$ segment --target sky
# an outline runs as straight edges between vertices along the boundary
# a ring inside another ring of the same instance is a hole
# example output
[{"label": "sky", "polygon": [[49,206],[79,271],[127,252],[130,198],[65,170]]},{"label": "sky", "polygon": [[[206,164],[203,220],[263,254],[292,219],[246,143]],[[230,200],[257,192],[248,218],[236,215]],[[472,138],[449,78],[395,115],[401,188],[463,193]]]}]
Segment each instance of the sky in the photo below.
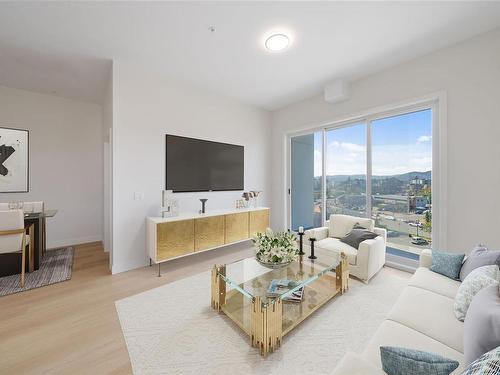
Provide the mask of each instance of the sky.
[{"label": "sky", "polygon": [[[372,175],[391,175],[417,171],[429,171],[432,167],[432,113],[429,109],[397,116],[380,119],[372,122]],[[366,174],[366,126],[363,122],[348,127],[327,131],[326,136],[326,175],[339,175]],[[314,141],[315,156],[314,161],[315,176],[320,176],[322,172],[321,161],[321,132],[317,132]]]}]

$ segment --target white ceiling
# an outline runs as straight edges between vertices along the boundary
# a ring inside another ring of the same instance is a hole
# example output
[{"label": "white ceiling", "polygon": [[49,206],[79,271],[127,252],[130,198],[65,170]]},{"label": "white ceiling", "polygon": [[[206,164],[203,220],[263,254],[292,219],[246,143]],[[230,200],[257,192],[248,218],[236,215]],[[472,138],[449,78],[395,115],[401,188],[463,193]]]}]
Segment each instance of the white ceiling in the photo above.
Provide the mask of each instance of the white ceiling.
[{"label": "white ceiling", "polygon": [[[135,61],[168,76],[262,108],[275,109],[318,93],[328,81],[341,78],[354,79],[414,58],[500,26],[500,2],[475,2],[126,2],[74,2],[30,3],[26,2],[0,3],[0,84],[96,102],[101,102],[110,59],[123,59]],[[263,47],[263,37],[271,30],[291,32],[293,45],[285,53],[268,53]],[[217,28],[212,34],[208,29],[212,24]]]}]

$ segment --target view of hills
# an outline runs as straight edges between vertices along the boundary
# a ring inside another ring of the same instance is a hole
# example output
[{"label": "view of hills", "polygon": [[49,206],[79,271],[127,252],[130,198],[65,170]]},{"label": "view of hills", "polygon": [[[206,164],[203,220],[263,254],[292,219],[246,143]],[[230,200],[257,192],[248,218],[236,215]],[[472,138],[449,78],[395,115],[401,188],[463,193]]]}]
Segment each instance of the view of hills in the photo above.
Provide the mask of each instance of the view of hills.
[{"label": "view of hills", "polygon": [[[372,183],[372,193],[384,195],[391,194],[404,195],[408,193],[410,181],[416,177],[419,179],[431,181],[431,171],[420,172],[415,171],[402,174],[378,176],[373,176]],[[327,197],[332,198],[336,198],[345,194],[354,195],[363,195],[366,191],[366,180],[365,175],[334,175],[326,177],[326,183]],[[321,190],[321,177],[315,177],[314,184],[314,191],[319,194]]]},{"label": "view of hills", "polygon": [[[431,171],[427,171],[423,172],[413,171],[415,172],[410,172],[402,174],[392,175],[377,176],[377,175],[372,176],[372,180],[377,180],[389,179],[393,178],[403,182],[408,183],[412,179],[416,177],[420,179],[431,180]],[[360,179],[365,180],[365,175],[327,175],[326,179],[328,184],[329,181],[336,183],[339,182],[344,182],[351,178],[351,180]]]}]

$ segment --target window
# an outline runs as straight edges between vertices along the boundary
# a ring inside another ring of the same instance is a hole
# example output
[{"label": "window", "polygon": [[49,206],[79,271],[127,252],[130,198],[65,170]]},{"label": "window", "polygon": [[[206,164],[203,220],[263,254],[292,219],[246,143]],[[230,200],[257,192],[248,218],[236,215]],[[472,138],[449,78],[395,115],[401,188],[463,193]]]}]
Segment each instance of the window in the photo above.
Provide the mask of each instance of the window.
[{"label": "window", "polygon": [[429,248],[431,243],[432,223],[432,192],[431,188],[432,174],[432,112],[429,108],[425,110],[374,120],[371,124],[372,164],[371,189],[372,195],[372,216],[376,221],[376,226],[387,228],[389,253],[397,255],[402,251],[419,254],[422,248]]},{"label": "window", "polygon": [[322,180],[322,132],[316,132],[291,138],[291,194],[294,198],[291,202],[291,228],[296,231],[300,225],[307,229],[322,226],[322,193],[323,189]]},{"label": "window", "polygon": [[299,226],[310,227],[321,226],[333,214],[345,214],[362,217],[372,217],[376,222],[376,226],[386,228],[388,232],[387,253],[412,259],[418,259],[418,255],[423,248],[430,248],[432,240],[432,144],[433,116],[431,106],[393,115],[373,116],[301,136],[291,138],[291,188],[290,193],[291,229],[296,230]]},{"label": "window", "polygon": [[366,160],[366,123],[360,123],[326,131],[326,149],[325,153],[326,173],[326,219],[328,220],[331,214],[345,214],[354,216],[367,217],[366,174],[367,165]]}]

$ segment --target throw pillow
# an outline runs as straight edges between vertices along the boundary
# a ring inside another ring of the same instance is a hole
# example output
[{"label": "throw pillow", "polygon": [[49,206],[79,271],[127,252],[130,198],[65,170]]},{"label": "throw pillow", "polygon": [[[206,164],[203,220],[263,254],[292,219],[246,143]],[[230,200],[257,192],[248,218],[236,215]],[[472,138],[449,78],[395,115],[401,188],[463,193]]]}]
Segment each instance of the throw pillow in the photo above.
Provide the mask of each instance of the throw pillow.
[{"label": "throw pillow", "polygon": [[395,347],[382,346],[380,348],[383,370],[389,375],[426,375],[430,374],[437,375],[448,375],[456,369],[460,365],[457,361],[446,358],[433,353],[410,349]]},{"label": "throw pillow", "polygon": [[441,251],[433,250],[432,253],[432,265],[430,270],[448,277],[455,280],[458,280],[460,271],[465,254],[457,254],[449,253]]},{"label": "throw pillow", "polygon": [[354,248],[358,249],[361,242],[371,239],[376,238],[378,235],[372,232],[356,223],[351,231],[345,236],[339,239],[341,242],[345,243]]},{"label": "throw pillow", "polygon": [[460,280],[464,281],[465,277],[476,268],[488,265],[496,265],[500,268],[500,251],[492,251],[488,250],[485,246],[479,245],[473,249],[471,253],[464,262],[460,271]]},{"label": "throw pillow", "polygon": [[460,375],[495,375],[500,373],[500,345],[494,349],[484,354],[479,358],[469,365],[465,371]]},{"label": "throw pillow", "polygon": [[480,290],[473,299],[467,312],[464,327],[464,351],[465,363],[468,365],[482,355],[498,346],[500,342],[500,289],[498,285],[491,285]]},{"label": "throw pillow", "polygon": [[499,268],[495,264],[490,266],[486,266],[480,267],[472,271],[465,279],[460,286],[455,297],[454,306],[454,311],[455,315],[460,321],[464,321],[470,304],[474,296],[482,289],[491,285],[498,285],[499,281]]}]

